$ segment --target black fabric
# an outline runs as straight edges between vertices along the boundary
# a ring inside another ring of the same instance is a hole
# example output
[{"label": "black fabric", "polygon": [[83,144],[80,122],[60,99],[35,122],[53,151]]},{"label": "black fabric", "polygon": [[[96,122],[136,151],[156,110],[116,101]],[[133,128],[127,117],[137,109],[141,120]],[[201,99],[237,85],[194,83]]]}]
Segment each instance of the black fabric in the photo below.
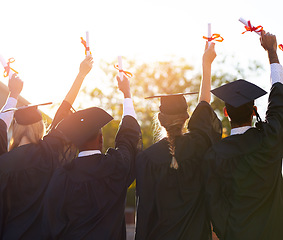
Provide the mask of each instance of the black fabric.
[{"label": "black fabric", "polygon": [[115,240],[126,239],[126,233],[124,215],[125,199],[128,186],[133,182],[134,160],[140,145],[141,137],[140,127],[135,119],[130,116],[125,116],[123,119],[116,137],[115,149],[111,148],[104,154],[96,154],[88,156],[76,158],[71,164],[63,168],[57,169],[51,181],[47,191],[44,203],[44,219],[43,232],[46,233],[45,239],[64,239],[68,240],[91,239]]},{"label": "black fabric", "polygon": [[159,108],[162,113],[170,115],[182,114],[187,112],[187,103],[185,97],[182,95],[168,95],[170,96],[163,97],[162,96],[160,100],[161,104]]},{"label": "black fabric", "polygon": [[214,229],[220,239],[234,240],[238,239],[245,240],[276,240],[283,239],[283,183],[281,169],[282,169],[283,139],[283,84],[277,83],[272,87],[269,99],[269,104],[265,121],[262,125],[262,130],[255,128],[251,128],[243,134],[232,135],[215,144],[206,154],[205,160],[208,167],[207,194],[208,206]]},{"label": "black fabric", "polygon": [[100,129],[112,120],[114,118],[102,109],[97,107],[93,107],[78,111],[69,116],[59,123],[57,129],[64,133],[67,138],[78,147],[82,146],[84,143],[96,135]]},{"label": "black fabric", "polygon": [[36,144],[27,144],[16,148],[11,151],[0,156],[0,239],[6,240],[27,239],[41,239],[42,201],[44,194],[54,170],[61,164],[60,161],[64,147],[64,135],[55,129]]},{"label": "black fabric", "polygon": [[211,144],[221,139],[222,126],[220,121],[208,103],[202,101],[194,111],[188,125],[189,133],[179,137],[176,140],[175,156],[179,166],[177,170],[170,168],[170,165],[172,157],[169,152],[167,140],[163,139],[142,152],[138,156],[136,162],[137,193],[138,199],[136,238],[138,240],[144,239],[149,240],[161,240],[183,239],[206,240],[211,238],[210,224],[205,208],[204,189],[202,171],[202,156]]},{"label": "black fabric", "polygon": [[5,122],[1,119],[0,120],[0,155],[2,155],[2,154],[7,152],[8,143],[7,140],[7,126]]},{"label": "black fabric", "polygon": [[249,102],[253,101],[258,98],[266,94],[267,92],[254,84],[242,79],[240,79],[221,86],[213,90],[211,90],[211,92],[226,103],[236,108]]}]

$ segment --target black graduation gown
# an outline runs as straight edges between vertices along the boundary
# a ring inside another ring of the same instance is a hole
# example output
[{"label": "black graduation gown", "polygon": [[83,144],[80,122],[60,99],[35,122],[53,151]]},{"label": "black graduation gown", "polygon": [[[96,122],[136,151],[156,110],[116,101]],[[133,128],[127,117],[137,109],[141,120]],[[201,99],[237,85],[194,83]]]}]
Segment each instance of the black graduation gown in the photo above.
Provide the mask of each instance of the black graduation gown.
[{"label": "black graduation gown", "polygon": [[210,239],[211,234],[209,221],[206,213],[204,197],[204,187],[201,167],[203,155],[211,144],[221,139],[222,126],[219,120],[209,104],[205,102],[201,102],[196,108],[190,119],[188,126],[189,133],[177,138],[176,143],[175,155],[179,166],[177,170],[170,168],[172,156],[170,155],[166,139],[161,140],[142,152],[137,156],[136,167],[136,173],[138,204],[137,216],[136,239],[157,240],[187,239],[200,240],[205,240]]},{"label": "black graduation gown", "polygon": [[133,170],[134,161],[141,138],[140,128],[136,120],[130,116],[125,116],[123,119],[116,137],[115,149],[111,148],[107,150],[106,154],[95,154],[88,156],[76,158],[70,165],[56,170],[47,190],[44,205],[44,218],[45,222],[43,227],[46,234],[45,239],[62,239],[71,240],[88,239],[119,240],[126,239],[126,234],[124,214],[126,192],[128,187],[134,179]]},{"label": "black graduation gown", "polygon": [[[65,144],[64,137],[61,133],[54,129],[36,144],[27,144],[16,148],[11,151],[0,156],[0,239],[6,240],[31,239],[40,239],[41,233],[42,205],[42,200],[50,179],[55,168],[60,165],[59,159],[61,159]],[[70,109],[70,104],[63,103],[58,111],[67,112],[66,107]]]},{"label": "black graduation gown", "polygon": [[7,138],[7,126],[5,122],[1,119],[0,120],[0,155],[1,155],[6,152],[7,152],[7,145],[8,147]]},{"label": "black graduation gown", "polygon": [[281,171],[282,167],[283,139],[283,84],[277,83],[272,87],[269,99],[269,104],[266,116],[266,120],[263,124],[263,131],[256,128],[251,128],[243,134],[229,136],[213,146],[208,152],[205,158],[209,167],[209,175],[207,183],[207,193],[210,212],[214,229],[220,239],[235,240],[278,240],[283,239],[283,183]]}]

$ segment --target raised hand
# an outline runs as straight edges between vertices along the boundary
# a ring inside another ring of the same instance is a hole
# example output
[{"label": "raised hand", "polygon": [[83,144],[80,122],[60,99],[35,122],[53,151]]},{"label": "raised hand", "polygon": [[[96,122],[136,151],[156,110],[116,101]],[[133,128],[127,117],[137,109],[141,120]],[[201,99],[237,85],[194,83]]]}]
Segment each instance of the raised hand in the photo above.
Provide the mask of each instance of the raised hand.
[{"label": "raised hand", "polygon": [[260,41],[263,48],[267,51],[275,51],[276,53],[277,49],[277,43],[276,36],[268,32],[266,34],[264,30],[263,32],[262,30],[261,35]]},{"label": "raised hand", "polygon": [[80,67],[79,74],[80,74],[85,77],[90,71],[92,69],[93,63],[93,59],[91,55],[90,56],[86,56],[86,58],[81,62]]},{"label": "raised hand", "polygon": [[15,74],[17,73],[14,73],[9,81],[8,86],[10,93],[10,97],[12,97],[16,99],[17,99],[21,92],[23,88],[23,81]]},{"label": "raised hand", "polygon": [[216,57],[217,56],[215,50],[215,43],[211,42],[210,45],[211,46],[208,46],[208,42],[206,42],[205,51],[203,55],[203,64],[212,64],[212,63]]},{"label": "raised hand", "polygon": [[124,96],[124,98],[131,98],[130,85],[128,78],[123,75],[123,80],[122,82],[119,76],[116,76],[117,81],[118,83],[118,87],[121,92],[123,92]]},{"label": "raised hand", "polygon": [[275,63],[279,63],[279,61],[277,53],[277,43],[276,36],[270,33],[266,33],[265,31],[262,31],[260,41],[262,46],[268,53],[269,60],[270,64]]}]

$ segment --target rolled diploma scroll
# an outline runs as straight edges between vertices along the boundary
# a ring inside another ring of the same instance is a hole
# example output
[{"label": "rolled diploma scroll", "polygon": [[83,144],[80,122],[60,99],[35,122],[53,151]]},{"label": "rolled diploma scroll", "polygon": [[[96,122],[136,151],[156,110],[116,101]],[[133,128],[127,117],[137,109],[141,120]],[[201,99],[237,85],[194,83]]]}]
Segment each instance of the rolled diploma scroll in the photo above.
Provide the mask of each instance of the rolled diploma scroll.
[{"label": "rolled diploma scroll", "polygon": [[89,44],[89,33],[87,30],[86,35],[86,56],[89,56],[90,55]]},{"label": "rolled diploma scroll", "polygon": [[[212,38],[211,37],[211,23],[208,23],[208,39]],[[212,41],[208,40],[208,48],[210,46],[211,42]]]},{"label": "rolled diploma scroll", "polygon": [[[4,56],[0,55],[0,60],[5,70],[5,66],[6,68],[8,66],[6,60],[2,57]],[[11,78],[14,73],[12,69],[10,69],[9,74],[9,79],[11,79]]]},{"label": "rolled diploma scroll", "polygon": [[[244,24],[244,25],[248,27],[248,21],[247,21],[244,19],[240,17],[239,20],[240,22]],[[261,33],[259,32],[255,32],[260,36],[261,36]],[[253,25],[250,26],[255,27]]]},{"label": "rolled diploma scroll", "polygon": [[[122,64],[122,56],[118,56],[118,66],[119,70],[121,70],[123,69]],[[123,80],[123,72],[121,72],[119,71],[119,77],[122,82]]]}]

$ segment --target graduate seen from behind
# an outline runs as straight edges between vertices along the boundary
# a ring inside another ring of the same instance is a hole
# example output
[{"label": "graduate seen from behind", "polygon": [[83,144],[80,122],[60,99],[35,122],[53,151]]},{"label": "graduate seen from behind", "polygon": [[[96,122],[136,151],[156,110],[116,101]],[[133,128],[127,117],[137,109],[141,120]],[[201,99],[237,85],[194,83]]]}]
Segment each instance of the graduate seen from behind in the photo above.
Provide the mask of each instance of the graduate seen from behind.
[{"label": "graduate seen from behind", "polygon": [[[209,210],[215,232],[221,240],[276,240],[283,239],[283,183],[281,171],[282,167],[283,143],[283,69],[279,62],[276,51],[277,47],[276,36],[262,31],[261,44],[268,53],[271,69],[271,88],[265,122],[261,121],[254,105],[254,100],[266,93],[263,89],[244,80],[236,80],[211,91],[225,102],[225,113],[229,117],[231,125],[231,135],[214,145],[207,153],[205,159],[209,174],[206,188],[209,206]],[[252,119],[255,114],[257,119],[256,127],[252,127]]]},{"label": "graduate seen from behind", "polygon": [[45,137],[45,127],[41,114],[36,105],[32,106],[22,107],[15,111],[14,115],[15,119],[10,149],[8,153],[3,154],[0,158],[0,239],[8,240],[29,239],[42,239],[41,227],[42,213],[42,201],[46,189],[53,172],[56,168],[64,163],[65,152],[67,144],[65,136],[53,127],[70,113],[71,106],[75,99],[82,83],[85,77],[92,68],[92,58],[90,55],[81,63],[79,72],[71,88],[59,108],[51,125],[51,129]]},{"label": "graduate seen from behind", "polygon": [[137,121],[131,97],[129,81],[124,75],[123,82],[117,77],[119,88],[124,93],[124,102],[123,117],[118,130],[115,141],[115,148],[109,148],[105,154],[102,153],[103,138],[101,128],[113,119],[112,117],[102,109],[95,107],[79,111],[67,118],[58,125],[57,129],[65,134],[79,149],[79,155],[70,164],[56,170],[52,178],[45,196],[44,207],[44,216],[45,222],[43,226],[43,230],[46,234],[46,239],[56,239],[77,240],[81,239],[126,240],[126,231],[124,215],[127,189],[134,179],[134,161],[141,142],[141,134],[140,127]]},{"label": "graduate seen from behind", "polygon": [[182,130],[186,121],[189,117],[187,110],[187,103],[184,94],[178,94],[158,96],[161,100],[160,111],[158,114],[159,123],[166,129],[167,136],[142,152],[138,154],[136,162],[136,173],[138,206],[137,215],[136,240],[186,240],[184,239],[205,240],[210,239],[211,235],[210,224],[209,220],[206,214],[202,170],[202,159],[205,152],[212,144],[221,139],[222,127],[220,122],[210,105],[211,71],[211,65],[216,56],[214,48],[214,42],[210,46],[206,43],[206,47],[203,57],[203,76],[199,98],[199,102],[190,119],[187,127],[189,132],[182,135]]}]

